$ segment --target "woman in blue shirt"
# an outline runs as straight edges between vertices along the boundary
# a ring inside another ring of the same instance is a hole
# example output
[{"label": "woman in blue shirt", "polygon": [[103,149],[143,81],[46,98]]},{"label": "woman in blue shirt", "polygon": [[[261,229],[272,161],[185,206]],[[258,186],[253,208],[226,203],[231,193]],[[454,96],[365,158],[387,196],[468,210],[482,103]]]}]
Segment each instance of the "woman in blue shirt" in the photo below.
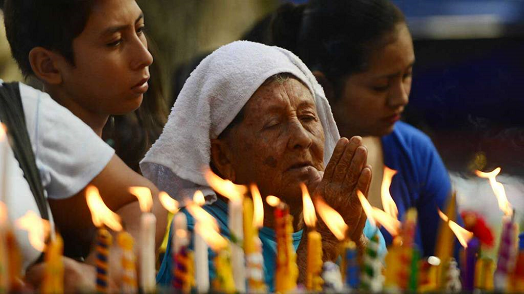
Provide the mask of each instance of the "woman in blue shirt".
[{"label": "woman in blue shirt", "polygon": [[[368,162],[373,168],[369,199],[372,205],[382,208],[381,189],[384,167],[396,170],[390,189],[401,219],[409,208],[417,208],[419,218],[416,241],[425,256],[433,255],[438,231],[439,218],[437,208],[443,210],[451,189],[449,177],[444,165],[430,139],[420,131],[398,120],[408,102],[411,85],[413,65],[415,61],[412,39],[402,12],[390,0],[355,0],[349,1],[327,0],[311,0],[307,4],[296,6],[285,4],[273,18],[271,29],[271,43],[290,50],[299,56],[311,70],[324,89],[331,106],[341,135],[346,137],[361,136],[368,150]],[[392,242],[392,238],[386,231],[382,230],[388,244]]]}]

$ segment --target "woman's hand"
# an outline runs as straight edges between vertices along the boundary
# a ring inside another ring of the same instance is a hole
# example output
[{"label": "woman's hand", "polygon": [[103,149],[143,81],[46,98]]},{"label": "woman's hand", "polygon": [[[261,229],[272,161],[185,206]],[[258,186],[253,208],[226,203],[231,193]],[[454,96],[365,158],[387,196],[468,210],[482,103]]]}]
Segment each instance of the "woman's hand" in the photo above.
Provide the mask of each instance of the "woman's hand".
[{"label": "woman's hand", "polygon": [[[362,209],[361,204],[356,193],[357,189],[367,195],[372,176],[371,167],[366,164],[367,158],[367,149],[362,143],[362,137],[353,137],[349,140],[343,137],[338,141],[331,158],[327,166],[322,179],[313,191],[313,195],[323,197],[328,204],[340,213],[348,226],[347,235],[360,246],[362,239],[361,237],[366,220],[366,216]],[[319,219],[318,229],[321,233],[323,238],[327,238],[326,241],[338,242],[323,222]]]},{"label": "woman's hand", "polygon": [[[95,292],[96,288],[96,270],[94,266],[65,257],[62,257],[64,268],[64,293],[89,292]],[[40,289],[44,280],[46,268],[46,263],[40,263],[33,266],[26,271],[25,281],[35,289]],[[109,281],[109,292],[118,292],[118,287],[111,281]]]}]

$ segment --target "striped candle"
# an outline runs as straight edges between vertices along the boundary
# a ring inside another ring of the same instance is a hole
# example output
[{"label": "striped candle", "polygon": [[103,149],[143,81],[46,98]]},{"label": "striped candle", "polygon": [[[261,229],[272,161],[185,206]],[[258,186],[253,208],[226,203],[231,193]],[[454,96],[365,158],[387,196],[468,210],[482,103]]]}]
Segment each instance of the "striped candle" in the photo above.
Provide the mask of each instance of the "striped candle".
[{"label": "striped candle", "polygon": [[136,270],[136,258],[133,250],[134,244],[133,237],[128,233],[123,231],[117,235],[117,242],[122,251],[122,257],[121,261],[122,271],[122,284],[121,293],[136,293],[138,289],[137,287]]},{"label": "striped candle", "polygon": [[189,293],[194,286],[195,288],[194,269],[194,261],[193,252],[188,249],[187,246],[183,246],[176,254],[175,259],[178,261],[174,264],[173,273],[173,287],[178,290],[180,290],[184,293]]},{"label": "striped candle", "polygon": [[108,230],[102,227],[98,231],[97,239],[96,252],[96,269],[97,273],[96,282],[96,289],[98,293],[108,293],[108,272],[109,268],[108,264],[109,254],[109,249],[112,244],[112,237]]},{"label": "striped candle", "polygon": [[358,253],[356,245],[353,241],[348,241],[345,246],[345,283],[346,287],[350,289],[358,289],[359,285],[359,274]]},{"label": "striped candle", "polygon": [[292,238],[291,236],[293,231],[292,222],[293,217],[289,215],[289,208],[281,202],[275,210],[277,250],[277,256],[275,280],[275,288],[276,292],[284,293],[294,291],[297,285],[298,269],[296,262],[296,254],[292,242]]},{"label": "striped candle", "polygon": [[375,292],[381,292],[383,288],[384,278],[382,275],[382,264],[378,252],[380,246],[379,243],[379,239],[376,233],[371,239],[367,245],[364,256],[364,260],[361,275],[361,289],[366,291]]},{"label": "striped candle", "polygon": [[510,220],[504,223],[500,241],[497,265],[494,276],[494,284],[495,290],[500,291],[506,291],[508,285],[509,279],[509,275],[513,269],[515,262],[516,253],[515,250],[515,239],[514,241],[516,227],[514,222]]},{"label": "striped candle", "polygon": [[524,292],[524,233],[520,233],[522,234],[519,234],[519,250],[516,264],[513,276],[513,279],[514,291],[519,292]]}]

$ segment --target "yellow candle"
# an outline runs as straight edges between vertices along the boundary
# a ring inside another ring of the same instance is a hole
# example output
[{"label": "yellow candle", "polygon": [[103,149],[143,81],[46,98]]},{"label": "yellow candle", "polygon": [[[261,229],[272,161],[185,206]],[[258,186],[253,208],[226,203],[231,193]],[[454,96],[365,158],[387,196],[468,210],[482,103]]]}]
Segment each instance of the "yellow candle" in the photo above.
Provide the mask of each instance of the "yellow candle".
[{"label": "yellow candle", "polygon": [[405,264],[405,262],[402,262],[402,253],[401,241],[400,237],[394,238],[393,244],[388,250],[388,252],[385,258],[385,281],[384,286],[387,291],[400,291],[402,287],[403,280],[405,285],[408,277],[406,272],[409,265]]},{"label": "yellow candle", "polygon": [[277,246],[277,260],[275,280],[275,288],[276,292],[284,293],[294,291],[297,285],[298,271],[298,267],[296,263],[296,254],[292,242],[292,235],[293,231],[292,222],[293,217],[289,215],[288,207],[282,203],[275,210]]},{"label": "yellow candle", "polygon": [[314,291],[321,291],[322,289],[323,281],[321,277],[322,267],[322,250],[321,235],[317,231],[313,230],[308,233],[308,245],[307,262],[306,289]]},{"label": "yellow candle", "polygon": [[123,231],[117,235],[117,242],[122,251],[122,257],[121,261],[122,271],[122,293],[137,293],[136,268],[136,258],[133,250],[134,244],[134,239],[128,232]]},{"label": "yellow candle", "polygon": [[231,262],[231,255],[230,251],[229,246],[227,248],[220,250],[214,260],[216,269],[216,277],[213,282],[213,286],[214,290],[220,293],[235,293],[236,289],[233,277]]},{"label": "yellow candle", "polygon": [[56,233],[54,240],[51,240],[47,246],[45,252],[45,260],[46,266],[44,278],[42,285],[41,292],[44,293],[64,293],[64,282],[63,278],[64,274],[64,269],[62,257],[63,249],[63,241],[60,235]]},{"label": "yellow candle", "polygon": [[[436,249],[435,252],[437,257],[440,258],[440,264],[437,269],[437,284],[438,289],[444,289],[445,281],[445,274],[451,258],[453,254],[455,235],[449,227],[447,222],[441,220],[439,228],[439,233],[437,239]],[[454,192],[449,199],[447,204],[445,214],[451,222],[456,220],[456,195]]]},{"label": "yellow candle", "polygon": [[248,288],[248,292],[259,292],[263,293],[267,290],[265,286],[263,266],[263,256],[262,256],[260,240],[258,236],[258,228],[254,225],[253,220],[254,209],[252,200],[248,198],[244,198],[244,203],[243,214],[244,218],[243,222],[244,230],[244,252],[246,257],[246,261]]},{"label": "yellow candle", "polygon": [[483,257],[477,260],[475,272],[475,288],[477,289],[490,291],[494,290],[494,286],[493,279],[495,271],[495,262],[490,258]]},{"label": "yellow candle", "polygon": [[8,262],[9,292],[18,292],[22,291],[23,282],[22,279],[22,269],[21,267],[22,263],[22,259],[14,234],[12,230],[8,230],[7,235],[6,233],[7,252],[9,252],[8,257]]}]

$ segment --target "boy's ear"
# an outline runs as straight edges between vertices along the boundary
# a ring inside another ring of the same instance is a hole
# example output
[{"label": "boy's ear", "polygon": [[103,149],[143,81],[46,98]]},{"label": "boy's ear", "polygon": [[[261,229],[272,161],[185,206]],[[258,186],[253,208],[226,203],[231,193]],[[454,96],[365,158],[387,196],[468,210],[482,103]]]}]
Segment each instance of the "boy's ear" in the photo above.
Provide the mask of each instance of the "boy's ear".
[{"label": "boy's ear", "polygon": [[329,81],[323,72],[316,70],[312,72],[316,79],[319,84],[323,87],[326,97],[332,106],[332,101],[334,101],[335,97],[334,88],[333,84]]},{"label": "boy's ear", "polygon": [[63,58],[56,53],[42,47],[34,47],[29,53],[29,61],[32,69],[36,77],[44,83],[46,84],[55,85],[62,83],[62,74],[59,68],[58,63],[61,61],[58,59]]},{"label": "boy's ear", "polygon": [[229,148],[224,140],[216,139],[211,139],[211,162],[213,166],[214,166],[221,177],[230,180],[234,182],[235,180],[235,172],[232,165],[230,158],[231,158],[231,153]]}]

